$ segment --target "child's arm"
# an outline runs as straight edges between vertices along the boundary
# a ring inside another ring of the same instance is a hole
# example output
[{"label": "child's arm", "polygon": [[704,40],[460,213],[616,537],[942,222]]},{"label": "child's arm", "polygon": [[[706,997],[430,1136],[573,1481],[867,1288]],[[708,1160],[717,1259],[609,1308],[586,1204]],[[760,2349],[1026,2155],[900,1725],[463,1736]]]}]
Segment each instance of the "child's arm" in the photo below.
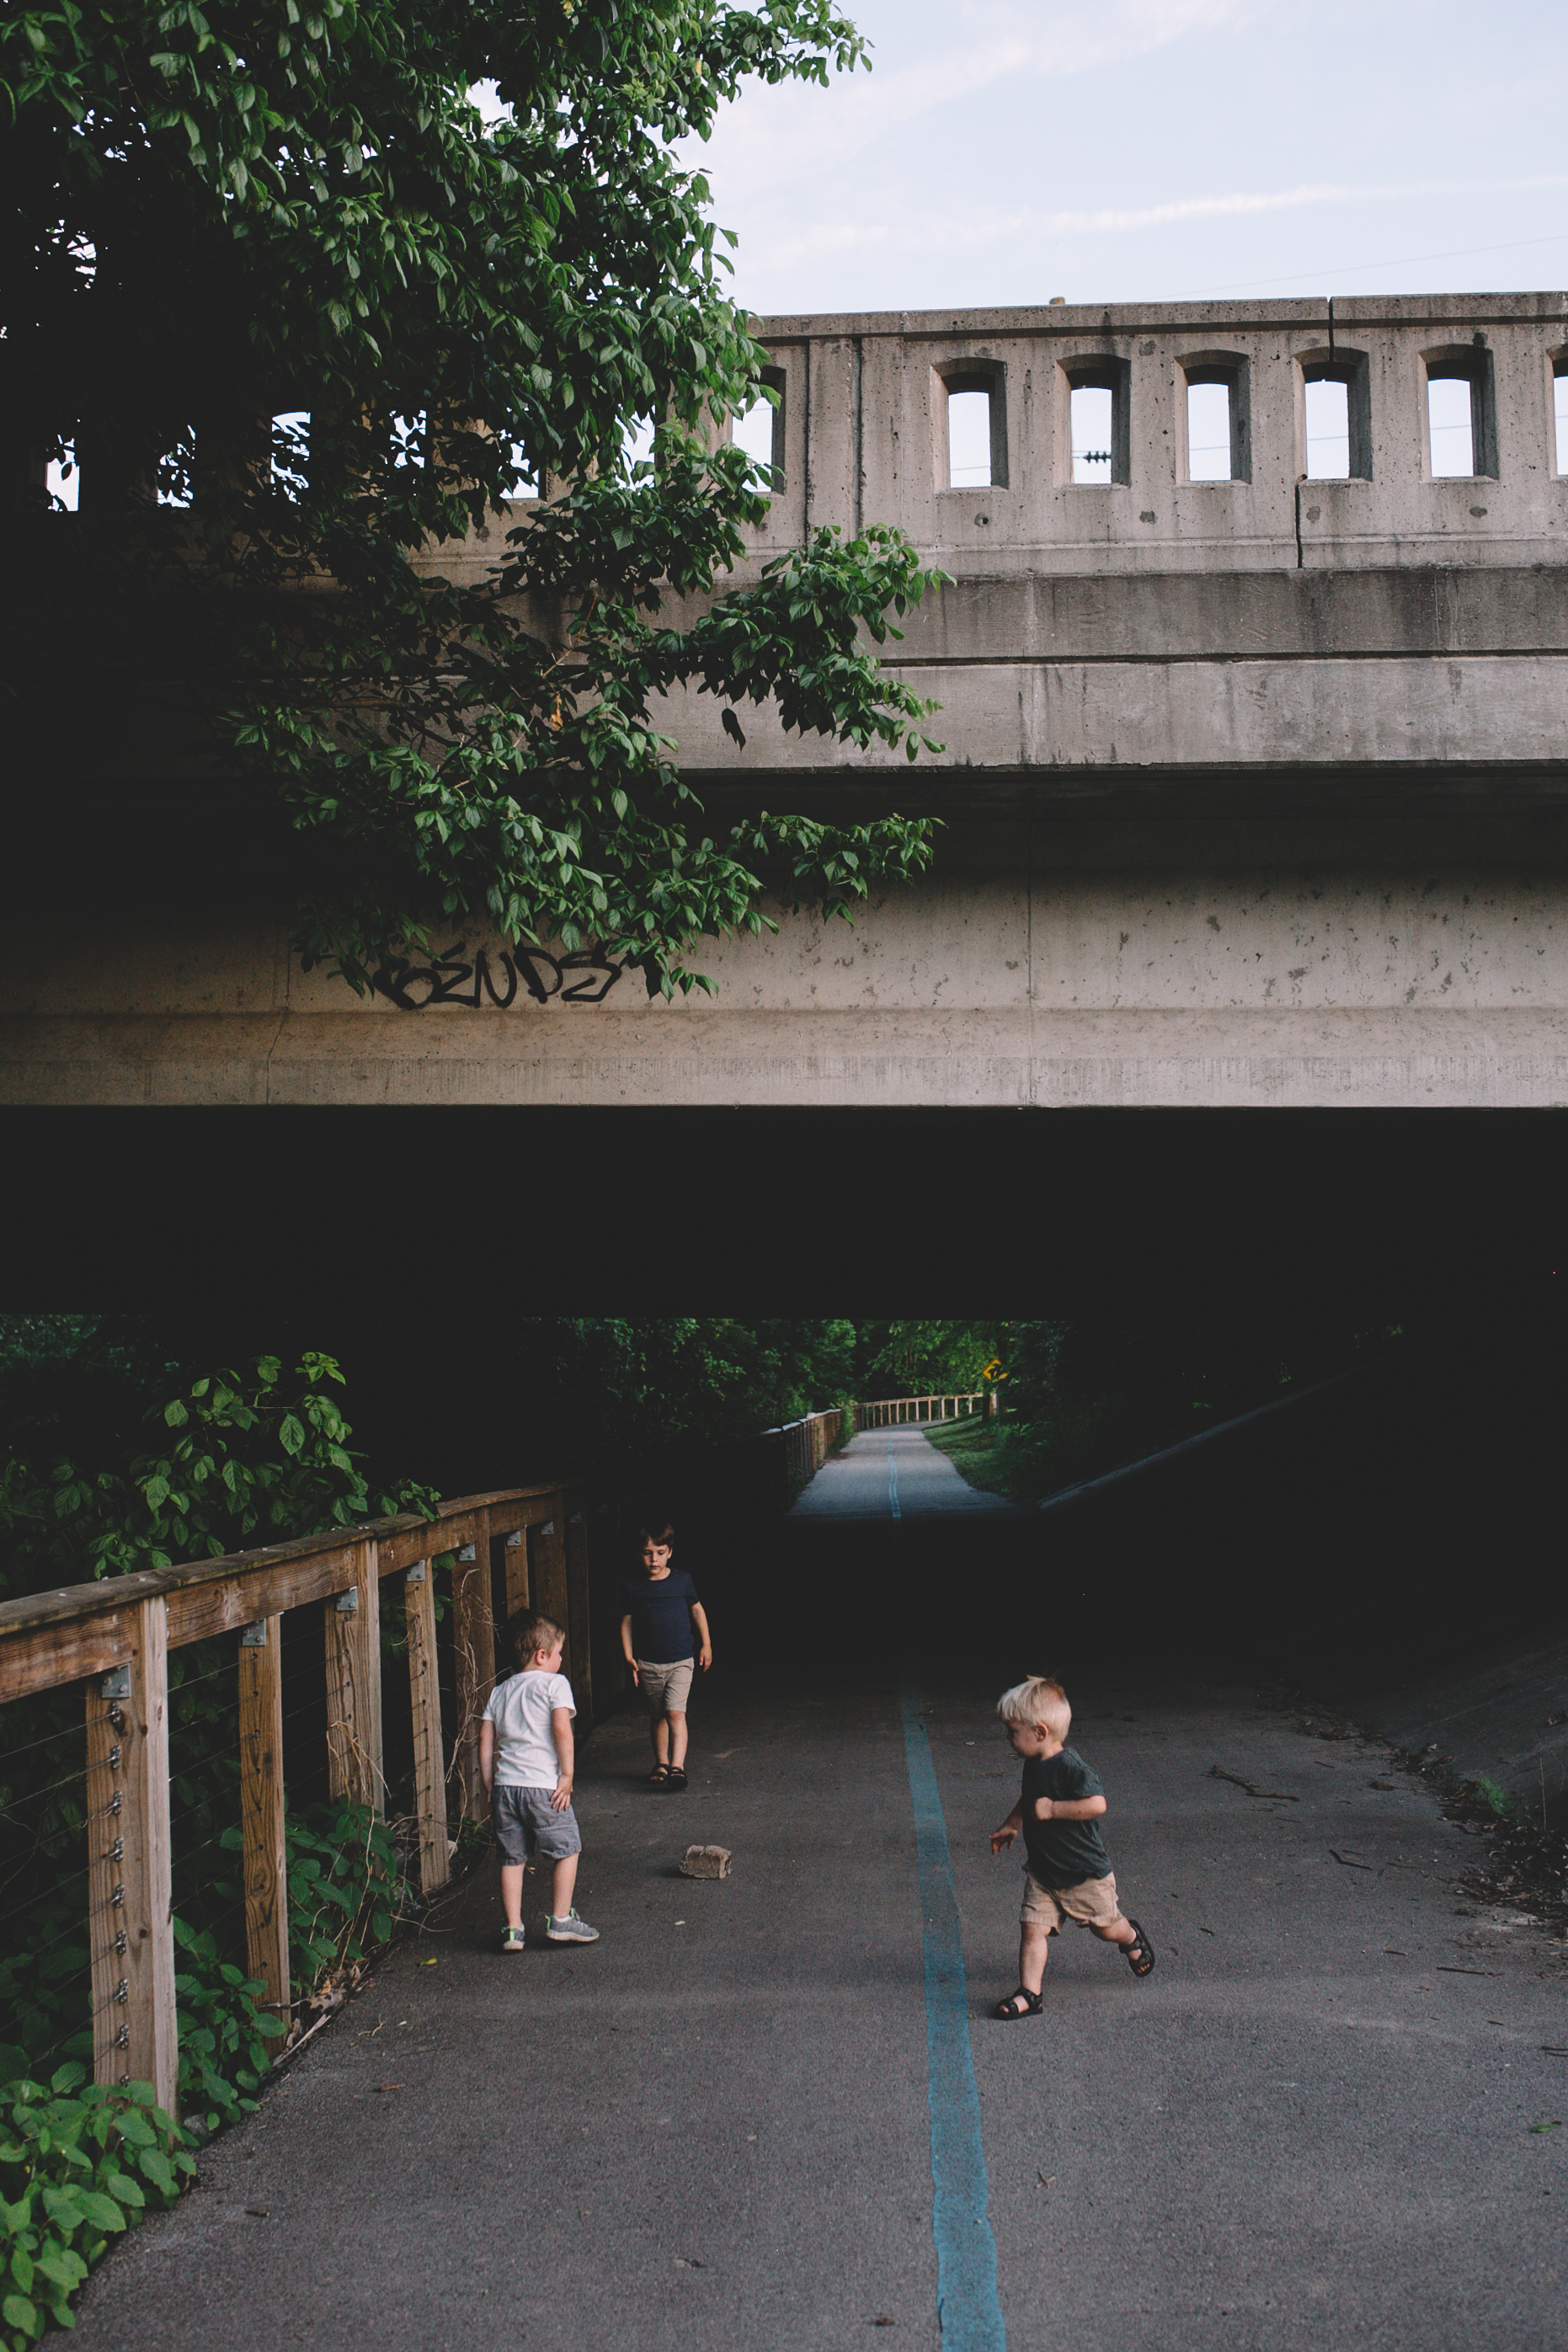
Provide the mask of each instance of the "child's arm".
[{"label": "child's arm", "polygon": [[623,1618],[620,1630],[621,1643],[625,1659],[631,1670],[634,1687],[640,1683],[632,1643],[632,1617],[629,1612]]},{"label": "child's arm", "polygon": [[574,1748],[572,1710],[562,1706],[552,1709],[552,1728],[558,1763],[558,1781],[551,1799],[552,1807],[560,1812],[571,1805],[574,1766]]},{"label": "child's arm", "polygon": [[709,1670],[712,1661],[711,1641],[705,1612],[700,1603],[694,1601],[689,1604],[691,1618],[700,1643],[698,1662],[702,1670]]},{"label": "child's arm", "polygon": [[1010,1846],[1019,1832],[1023,1821],[1023,1801],[1021,1797],[1003,1823],[991,1833],[991,1850],[994,1855]]},{"label": "child's arm", "polygon": [[496,1745],[495,1725],[488,1717],[480,1723],[479,1761],[483,1784],[487,1799],[492,1793]]},{"label": "child's arm", "polygon": [[1037,1800],[1034,1808],[1035,1817],[1038,1820],[1086,1821],[1103,1815],[1107,1809],[1107,1801],[1102,1793],[1077,1800],[1053,1800],[1044,1797]]}]

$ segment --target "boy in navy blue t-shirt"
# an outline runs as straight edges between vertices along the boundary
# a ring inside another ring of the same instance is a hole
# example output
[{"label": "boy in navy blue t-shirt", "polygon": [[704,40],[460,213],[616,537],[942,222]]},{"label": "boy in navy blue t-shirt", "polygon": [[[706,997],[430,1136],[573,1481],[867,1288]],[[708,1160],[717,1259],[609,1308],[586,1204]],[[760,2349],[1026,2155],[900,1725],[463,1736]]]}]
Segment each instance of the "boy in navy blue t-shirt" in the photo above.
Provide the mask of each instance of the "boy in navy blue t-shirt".
[{"label": "boy in navy blue t-shirt", "polygon": [[621,1625],[622,1648],[636,1684],[642,1691],[648,1707],[655,1763],[648,1785],[666,1790],[682,1790],[688,1784],[685,1762],[688,1742],[687,1709],[695,1665],[709,1670],[713,1655],[707,1619],[691,1576],[670,1566],[674,1528],[667,1524],[638,1529],[643,1572],[627,1582],[627,1610]]}]

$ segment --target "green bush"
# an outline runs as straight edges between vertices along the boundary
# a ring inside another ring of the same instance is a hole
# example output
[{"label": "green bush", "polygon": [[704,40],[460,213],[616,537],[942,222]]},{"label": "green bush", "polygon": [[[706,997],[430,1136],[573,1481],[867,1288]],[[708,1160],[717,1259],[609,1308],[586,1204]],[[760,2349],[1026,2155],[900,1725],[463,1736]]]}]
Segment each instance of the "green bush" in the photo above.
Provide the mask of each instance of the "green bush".
[{"label": "green bush", "polygon": [[115,2093],[86,2082],[84,2066],[73,2062],[58,2069],[47,2086],[25,2076],[0,2086],[0,2342],[7,2352],[25,2352],[50,2325],[73,2326],[68,2304],[114,2236],[138,2219],[149,2201],[172,2206],[195,2165],[180,2127],[154,2104],[148,2084]]},{"label": "green bush", "polygon": [[393,1829],[369,1807],[342,1800],[332,1805],[310,1808],[288,1822],[287,1845],[290,1959],[297,1997],[308,1997],[341,1969],[362,1961],[368,1948],[388,1942],[402,1907],[403,1885]]},{"label": "green bush", "polygon": [[213,1932],[197,1932],[176,1916],[173,1923],[175,1944],[192,1964],[175,1976],[179,2087],[182,2111],[187,2120],[199,2119],[209,2132],[256,2109],[255,2095],[272,2062],[267,2041],[283,2038],[287,2029],[277,2016],[260,2011],[256,2005],[268,1988],[220,1957]]}]

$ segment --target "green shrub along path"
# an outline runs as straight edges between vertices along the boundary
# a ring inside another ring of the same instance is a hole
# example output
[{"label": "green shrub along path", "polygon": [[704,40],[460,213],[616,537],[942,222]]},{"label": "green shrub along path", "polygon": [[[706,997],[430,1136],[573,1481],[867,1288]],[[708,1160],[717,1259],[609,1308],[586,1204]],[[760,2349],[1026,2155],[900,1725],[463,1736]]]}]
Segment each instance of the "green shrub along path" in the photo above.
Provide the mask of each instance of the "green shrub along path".
[{"label": "green shrub along path", "polygon": [[[126,2100],[87,2083],[91,2067],[81,1696],[76,1685],[8,1706],[0,1809],[0,2110],[8,2119],[0,2150],[0,2252],[8,2266],[0,2311],[11,2352],[56,2321],[113,2235],[139,2218],[148,2200],[174,2197],[201,2138],[252,2111],[288,2027],[258,2007],[266,1990],[246,1971],[234,1635],[183,1647],[170,1658],[170,1744],[179,2088],[184,2129],[153,2105],[145,2085]],[[278,1358],[258,1358],[246,1377],[218,1372],[154,1394],[133,1434],[88,1465],[57,1453],[40,1461],[13,1451],[0,1466],[0,1593],[8,1595],[211,1556],[423,1505],[430,1490],[405,1484],[386,1495],[369,1486],[335,1394],[342,1378],[331,1357],[308,1353],[287,1385]],[[287,1826],[291,1976],[306,2015],[331,2002],[417,1905],[406,1881],[395,1827],[363,1807],[335,1801],[293,1807]],[[395,1648],[401,1638],[388,1620],[383,1642]]]}]

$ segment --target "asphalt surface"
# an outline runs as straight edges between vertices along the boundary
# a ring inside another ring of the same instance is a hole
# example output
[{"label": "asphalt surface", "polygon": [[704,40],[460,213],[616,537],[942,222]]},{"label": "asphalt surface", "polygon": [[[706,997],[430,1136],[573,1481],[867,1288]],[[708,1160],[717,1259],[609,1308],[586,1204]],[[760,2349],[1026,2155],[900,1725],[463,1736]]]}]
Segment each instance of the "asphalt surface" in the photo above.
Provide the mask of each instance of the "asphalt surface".
[{"label": "asphalt surface", "polygon": [[937,1515],[1012,1514],[1013,1507],[1003,1498],[971,1486],[946,1454],[932,1446],[920,1426],[900,1426],[859,1433],[816,1475],[795,1503],[789,1517],[797,1522],[818,1519],[897,1521],[906,1517]]},{"label": "asphalt surface", "polygon": [[[644,1727],[628,1713],[600,1726],[582,1749],[578,1805],[586,1847],[578,1906],[604,1933],[595,1948],[555,1950],[537,1942],[543,1891],[530,1880],[528,1953],[501,1958],[494,1874],[480,1870],[203,2159],[201,2186],[112,2253],[84,2294],[76,2340],[85,2352],[289,2346],[671,2352],[938,2344],[923,1926],[900,1684],[918,1683],[952,1860],[1001,2309],[1012,2347],[1081,2335],[1137,2352],[1293,2352],[1353,2346],[1531,2352],[1563,2342],[1568,2105],[1568,1951],[1543,1930],[1456,1891],[1479,1848],[1374,1747],[1307,1733],[1243,1685],[1201,1684],[1172,1656],[1131,1656],[1128,1623],[1025,1616],[1020,1575],[1040,1581],[1037,1528],[963,1515],[884,1527],[796,1521],[747,1565],[758,1606],[747,1616],[739,1576],[712,1609],[719,1664],[693,1697],[693,1785],[677,1798],[647,1790]],[[1004,1683],[1048,1662],[1061,1666],[1078,1710],[1073,1739],[1107,1783],[1107,1833],[1124,1901],[1152,1935],[1159,1966],[1138,1984],[1116,1951],[1076,1932],[1053,1944],[1043,2017],[1006,2026],[987,2012],[1015,1981],[1018,1867],[986,1846],[1017,1785],[993,1706]],[[694,1884],[674,1868],[688,1841],[731,1847],[731,1878]]]}]

